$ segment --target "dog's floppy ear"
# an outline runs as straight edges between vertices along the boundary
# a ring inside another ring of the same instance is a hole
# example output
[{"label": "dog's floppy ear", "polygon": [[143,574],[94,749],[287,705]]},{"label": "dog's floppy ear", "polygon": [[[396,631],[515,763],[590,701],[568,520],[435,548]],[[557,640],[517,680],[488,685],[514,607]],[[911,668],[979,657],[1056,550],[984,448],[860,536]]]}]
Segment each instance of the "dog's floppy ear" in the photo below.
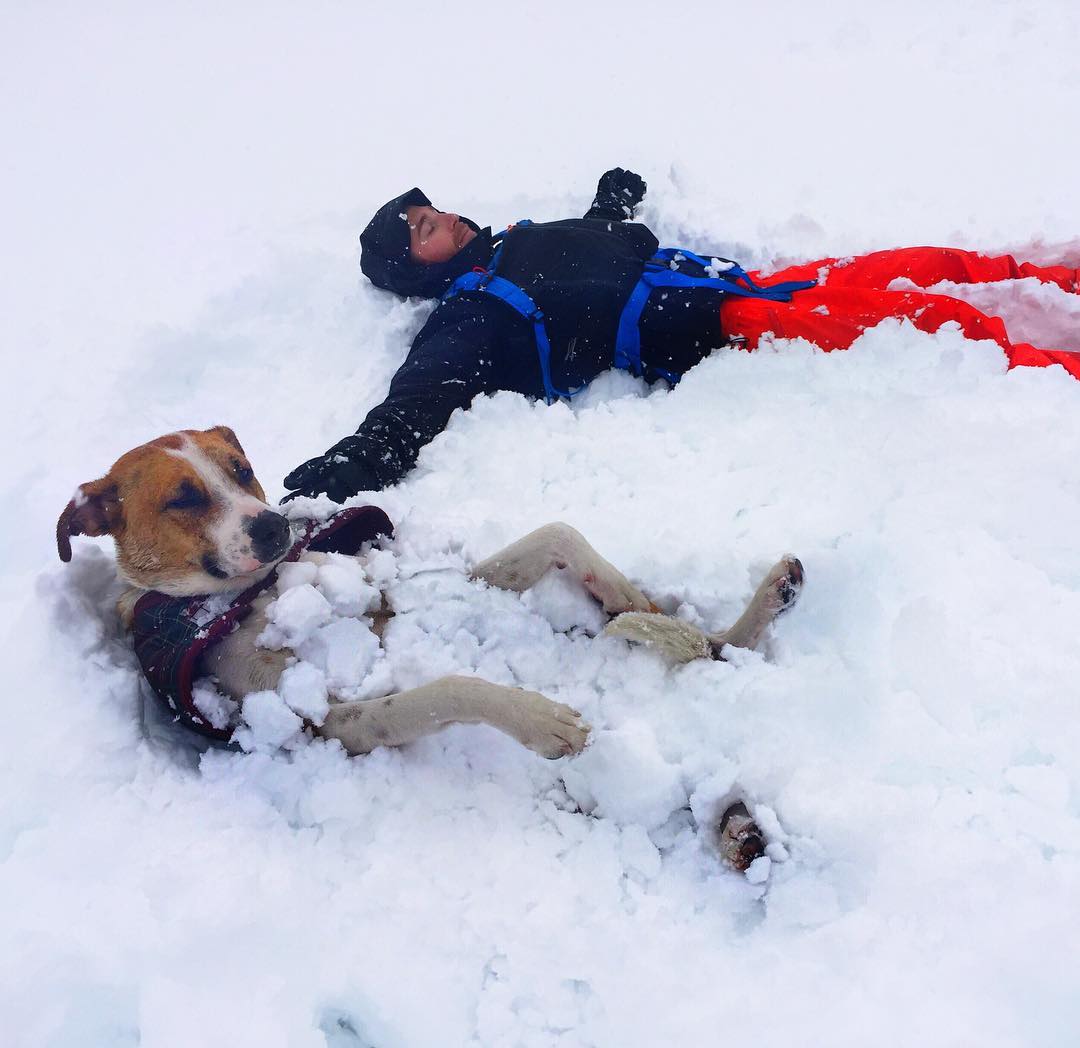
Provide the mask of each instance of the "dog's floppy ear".
[{"label": "dog's floppy ear", "polygon": [[244,454],[243,449],[234,431],[229,426],[219,425],[207,431],[218,435],[242,454]]},{"label": "dog's floppy ear", "polygon": [[80,486],[60,516],[56,530],[57,548],[60,559],[68,563],[72,556],[70,537],[76,535],[98,536],[113,533],[119,523],[121,515],[121,506],[116,482],[109,476]]}]

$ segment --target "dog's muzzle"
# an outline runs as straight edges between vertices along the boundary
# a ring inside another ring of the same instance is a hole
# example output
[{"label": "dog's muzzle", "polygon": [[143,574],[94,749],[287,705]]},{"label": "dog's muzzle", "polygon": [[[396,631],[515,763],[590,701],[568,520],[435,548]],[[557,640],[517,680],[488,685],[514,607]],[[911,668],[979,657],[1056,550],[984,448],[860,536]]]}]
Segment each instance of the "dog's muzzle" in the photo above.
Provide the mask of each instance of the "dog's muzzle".
[{"label": "dog's muzzle", "polygon": [[257,515],[246,520],[244,529],[251,540],[253,555],[263,563],[268,563],[278,558],[287,550],[290,543],[291,533],[288,519],[282,515],[269,510],[264,510]]}]

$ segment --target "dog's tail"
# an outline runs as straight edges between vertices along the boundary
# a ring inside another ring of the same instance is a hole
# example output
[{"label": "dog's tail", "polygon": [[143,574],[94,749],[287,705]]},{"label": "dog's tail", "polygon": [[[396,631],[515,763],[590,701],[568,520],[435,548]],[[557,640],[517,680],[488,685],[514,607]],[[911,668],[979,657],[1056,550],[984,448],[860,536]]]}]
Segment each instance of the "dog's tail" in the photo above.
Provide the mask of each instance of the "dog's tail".
[{"label": "dog's tail", "polygon": [[606,635],[618,637],[652,646],[665,658],[675,664],[683,664],[699,658],[714,658],[714,650],[706,634],[688,622],[662,614],[639,612],[626,612],[613,619],[602,632]]}]

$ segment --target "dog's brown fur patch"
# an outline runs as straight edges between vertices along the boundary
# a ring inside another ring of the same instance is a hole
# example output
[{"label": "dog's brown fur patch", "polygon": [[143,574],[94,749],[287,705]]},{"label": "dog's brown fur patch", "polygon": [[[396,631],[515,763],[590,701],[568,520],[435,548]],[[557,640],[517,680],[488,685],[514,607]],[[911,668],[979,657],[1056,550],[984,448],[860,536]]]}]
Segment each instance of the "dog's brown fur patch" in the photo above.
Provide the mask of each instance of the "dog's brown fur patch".
[{"label": "dog's brown fur patch", "polygon": [[[202,483],[194,476],[189,462],[168,452],[182,449],[186,435],[227,476],[235,477],[237,468],[251,469],[245,454],[231,428],[221,426],[205,431],[186,430],[162,436],[122,455],[104,478],[82,485],[57,522],[57,548],[61,560],[71,560],[70,536],[111,534],[117,544],[119,568],[127,579],[146,589],[160,589],[198,568],[211,546],[207,533],[215,518],[214,509],[167,510],[167,503],[182,493],[185,484],[200,491]],[[264,502],[265,492],[255,477],[246,486],[237,481],[237,485]]]}]

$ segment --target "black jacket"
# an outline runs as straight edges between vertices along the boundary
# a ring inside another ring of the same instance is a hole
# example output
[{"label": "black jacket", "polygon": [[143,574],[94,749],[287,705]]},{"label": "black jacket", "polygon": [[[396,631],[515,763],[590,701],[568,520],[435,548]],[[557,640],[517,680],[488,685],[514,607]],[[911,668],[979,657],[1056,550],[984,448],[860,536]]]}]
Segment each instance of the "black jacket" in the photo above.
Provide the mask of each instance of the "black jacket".
[{"label": "black jacket", "polygon": [[[455,408],[466,408],[477,394],[504,390],[542,397],[544,390],[532,325],[503,302],[481,293],[465,293],[438,306],[417,336],[384,401],[369,412],[355,435],[340,441],[323,459],[336,461],[340,484],[323,486],[302,474],[321,460],[313,460],[286,478],[286,486],[306,491],[326,490],[335,498],[361,490],[377,490],[397,482],[414,466],[419,450],[444,429]],[[624,304],[659,242],[645,225],[623,221],[624,214],[594,206],[584,218],[512,227],[503,240],[498,273],[526,290],[544,312],[551,346],[552,377],[557,388],[575,389],[612,366],[617,326]],[[707,289],[658,289],[653,292],[640,321],[642,357],[648,379],[665,372],[680,375],[723,342],[719,320],[719,298]],[[394,200],[387,207],[396,223],[400,208]]]}]

